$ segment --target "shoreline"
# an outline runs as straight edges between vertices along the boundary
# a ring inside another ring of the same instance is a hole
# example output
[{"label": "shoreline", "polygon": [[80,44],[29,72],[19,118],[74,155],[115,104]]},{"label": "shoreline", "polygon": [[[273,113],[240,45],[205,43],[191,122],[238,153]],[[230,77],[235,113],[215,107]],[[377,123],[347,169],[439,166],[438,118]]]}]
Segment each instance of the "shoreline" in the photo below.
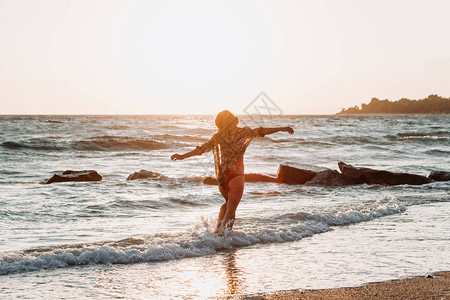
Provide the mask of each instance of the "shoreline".
[{"label": "shoreline", "polygon": [[254,300],[265,299],[276,300],[299,299],[324,299],[396,299],[432,299],[445,300],[450,299],[450,271],[432,272],[431,277],[428,275],[403,279],[397,279],[380,282],[368,283],[361,286],[329,289],[303,290],[298,290],[282,291],[248,295],[232,296],[231,299],[249,299]]}]

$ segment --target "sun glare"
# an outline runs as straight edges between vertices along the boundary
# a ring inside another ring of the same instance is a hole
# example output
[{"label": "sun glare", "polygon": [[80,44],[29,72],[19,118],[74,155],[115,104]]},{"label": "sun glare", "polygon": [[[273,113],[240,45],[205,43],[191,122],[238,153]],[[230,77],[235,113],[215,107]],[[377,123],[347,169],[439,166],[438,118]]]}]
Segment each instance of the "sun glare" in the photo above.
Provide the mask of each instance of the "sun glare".
[{"label": "sun glare", "polygon": [[258,19],[246,20],[251,16],[244,16],[236,7],[224,5],[216,2],[190,2],[180,4],[176,6],[162,6],[151,12],[144,10],[129,25],[127,31],[133,33],[126,37],[126,42],[121,50],[120,57],[126,57],[130,61],[125,66],[123,79],[144,90],[150,87],[161,98],[185,107],[187,101],[195,106],[196,102],[201,101],[200,106],[212,105],[211,101],[228,95],[223,96],[223,91],[234,93],[249,84],[248,80],[264,61],[267,62],[267,47],[264,38],[264,23]]}]

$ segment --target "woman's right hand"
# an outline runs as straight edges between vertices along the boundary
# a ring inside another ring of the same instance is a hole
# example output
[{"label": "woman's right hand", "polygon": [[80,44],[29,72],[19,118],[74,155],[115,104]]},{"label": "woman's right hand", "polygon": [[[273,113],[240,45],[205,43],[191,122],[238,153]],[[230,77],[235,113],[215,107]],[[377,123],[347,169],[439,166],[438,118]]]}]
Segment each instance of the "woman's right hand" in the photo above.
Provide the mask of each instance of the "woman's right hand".
[{"label": "woman's right hand", "polygon": [[182,155],[176,154],[175,154],[171,156],[171,160],[173,161],[177,160],[181,160],[183,159]]}]

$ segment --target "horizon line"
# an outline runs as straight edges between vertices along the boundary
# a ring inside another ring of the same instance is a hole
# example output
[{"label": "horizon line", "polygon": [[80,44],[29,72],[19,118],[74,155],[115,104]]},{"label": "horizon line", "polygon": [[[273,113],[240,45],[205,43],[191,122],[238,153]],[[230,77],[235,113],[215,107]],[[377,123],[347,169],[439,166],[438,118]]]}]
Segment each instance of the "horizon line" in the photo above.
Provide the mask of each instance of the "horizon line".
[{"label": "horizon line", "polygon": [[[0,116],[215,116],[217,113],[211,114],[24,114],[16,113],[18,114],[12,113],[14,114],[0,114]],[[326,116],[335,115],[339,113],[332,113],[328,114],[325,113],[321,114],[286,114],[276,115],[260,114],[256,115],[242,114],[235,114],[241,116],[261,116],[272,117],[295,116]]]}]

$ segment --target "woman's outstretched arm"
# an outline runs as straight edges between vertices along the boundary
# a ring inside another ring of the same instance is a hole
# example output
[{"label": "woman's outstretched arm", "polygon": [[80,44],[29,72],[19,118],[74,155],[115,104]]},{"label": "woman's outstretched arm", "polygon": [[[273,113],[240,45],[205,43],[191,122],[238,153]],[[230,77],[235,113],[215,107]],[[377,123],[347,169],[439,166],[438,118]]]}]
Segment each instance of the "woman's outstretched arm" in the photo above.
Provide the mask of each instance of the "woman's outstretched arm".
[{"label": "woman's outstretched arm", "polygon": [[176,160],[180,160],[194,156],[202,154],[199,148],[198,147],[193,150],[184,154],[175,154],[171,156],[171,160],[175,161]]},{"label": "woman's outstretched arm", "polygon": [[290,127],[285,127],[267,128],[261,127],[260,129],[262,134],[266,135],[271,134],[282,131],[288,132],[289,134],[293,134],[294,132],[294,130]]},{"label": "woman's outstretched arm", "polygon": [[171,156],[171,160],[180,160],[194,156],[201,155],[206,152],[211,151],[212,151],[216,141],[216,135],[214,135],[210,140],[203,144],[198,146],[193,150],[184,154],[175,154]]}]

